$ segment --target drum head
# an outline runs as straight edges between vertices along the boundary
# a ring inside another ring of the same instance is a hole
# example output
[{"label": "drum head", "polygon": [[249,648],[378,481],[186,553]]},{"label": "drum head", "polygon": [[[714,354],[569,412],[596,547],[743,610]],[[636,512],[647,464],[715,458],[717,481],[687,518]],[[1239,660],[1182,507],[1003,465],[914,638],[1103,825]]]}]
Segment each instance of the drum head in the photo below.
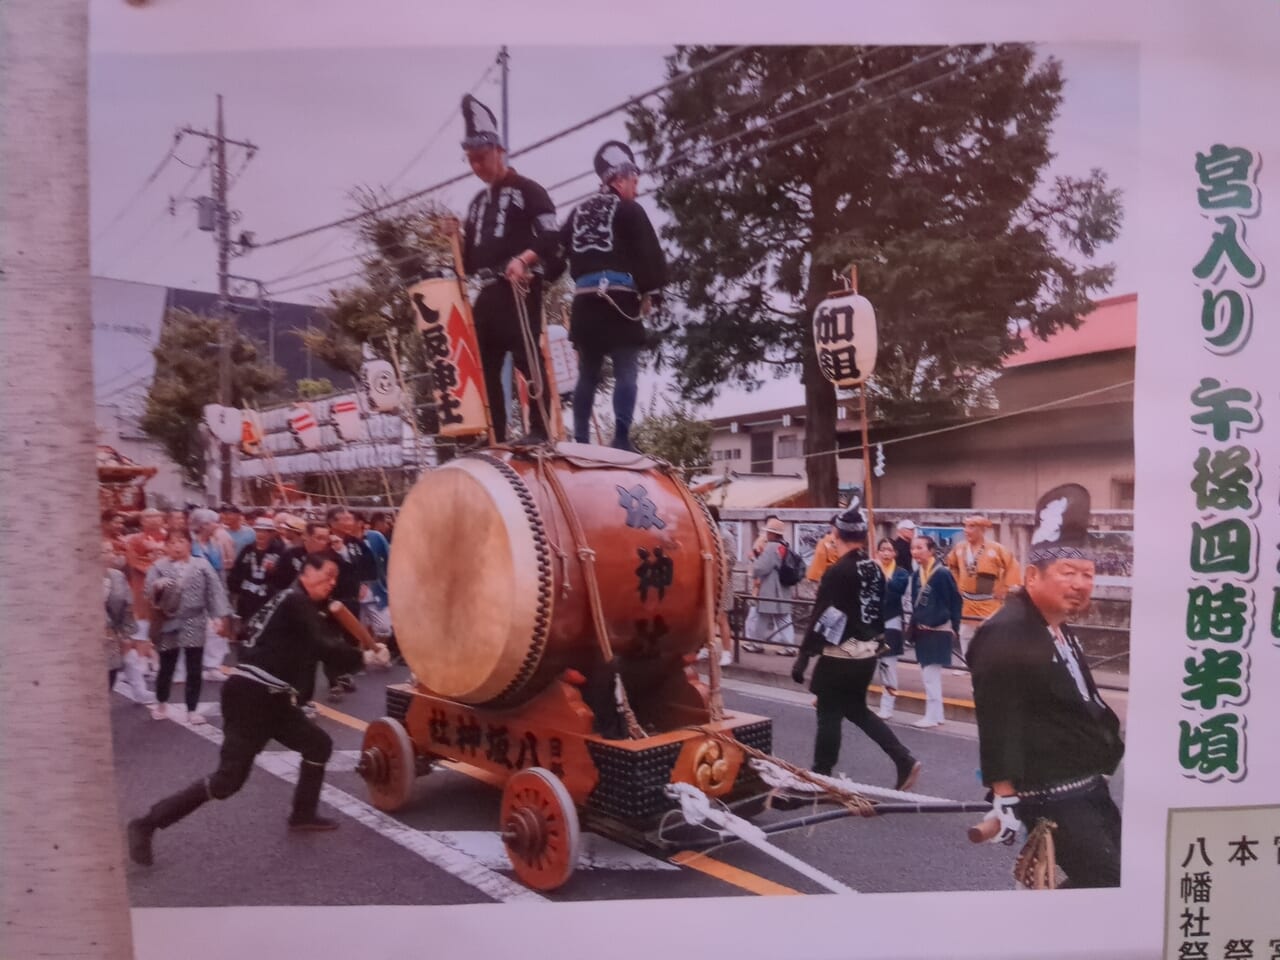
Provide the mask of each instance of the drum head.
[{"label": "drum head", "polygon": [[389,568],[390,614],[402,654],[421,684],[438,695],[469,704],[485,704],[517,692],[532,675],[541,659],[552,619],[551,557],[537,508],[519,476],[500,459],[483,454],[460,458],[422,476],[410,493],[398,517]]}]

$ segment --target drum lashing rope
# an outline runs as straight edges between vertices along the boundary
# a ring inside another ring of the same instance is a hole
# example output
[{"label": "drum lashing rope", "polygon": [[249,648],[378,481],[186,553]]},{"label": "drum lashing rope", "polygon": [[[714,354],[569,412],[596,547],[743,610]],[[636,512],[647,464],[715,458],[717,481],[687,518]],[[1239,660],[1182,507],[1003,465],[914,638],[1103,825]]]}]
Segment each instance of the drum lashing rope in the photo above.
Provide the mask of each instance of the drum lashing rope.
[{"label": "drum lashing rope", "polygon": [[545,429],[550,434],[551,426],[550,413],[545,404],[545,384],[542,377],[541,352],[533,337],[529,317],[526,297],[528,288],[526,284],[512,284],[512,294],[521,328],[530,374],[529,394],[531,403],[536,403]]},{"label": "drum lashing rope", "polygon": [[[545,470],[543,474],[569,523],[571,531],[583,569],[599,650],[606,664],[612,664],[614,656],[608,634],[594,566],[595,551],[590,548],[575,511],[554,470]],[[647,736],[635,717],[625,690],[619,679],[616,689],[619,709],[627,726],[629,736],[637,740]],[[539,449],[536,454],[538,461],[544,460],[545,453]]]},{"label": "drum lashing rope", "polygon": [[721,683],[719,655],[715,648],[717,599],[715,586],[720,582],[719,571],[714,569],[714,546],[707,541],[707,533],[695,520],[704,512],[683,482],[675,476],[672,467],[667,463],[665,471],[680,493],[694,521],[703,562],[705,611],[707,624],[708,680],[710,718],[714,723],[724,719],[725,712]]}]

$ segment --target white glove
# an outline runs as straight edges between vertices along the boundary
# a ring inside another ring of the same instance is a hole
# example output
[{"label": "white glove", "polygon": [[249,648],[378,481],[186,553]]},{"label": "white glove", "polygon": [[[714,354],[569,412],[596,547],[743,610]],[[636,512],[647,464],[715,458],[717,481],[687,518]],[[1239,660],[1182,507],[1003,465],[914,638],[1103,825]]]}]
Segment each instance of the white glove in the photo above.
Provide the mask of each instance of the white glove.
[{"label": "white glove", "polygon": [[372,666],[385,667],[389,666],[391,657],[387,646],[383,643],[376,643],[373,648],[363,651],[363,655],[364,663],[368,666]]},{"label": "white glove", "polygon": [[1011,845],[1015,842],[1022,828],[1022,824],[1016,812],[1019,801],[1018,796],[1004,796],[994,795],[992,802],[992,809],[984,819],[998,821],[1001,830],[988,842],[995,844]]}]

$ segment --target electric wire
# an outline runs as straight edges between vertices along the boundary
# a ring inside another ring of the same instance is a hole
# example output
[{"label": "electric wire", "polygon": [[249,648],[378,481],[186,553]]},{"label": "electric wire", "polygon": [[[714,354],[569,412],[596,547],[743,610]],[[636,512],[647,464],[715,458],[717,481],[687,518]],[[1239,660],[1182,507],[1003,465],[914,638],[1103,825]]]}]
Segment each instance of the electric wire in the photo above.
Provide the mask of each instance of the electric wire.
[{"label": "electric wire", "polygon": [[[524,155],[579,131],[662,90],[666,89],[718,64],[725,59],[742,51],[747,47],[733,47],[695,69],[678,75],[661,84],[577,123],[508,154],[511,159]],[[257,249],[268,248],[339,226],[345,225],[366,217],[420,198],[465,180],[472,174],[468,171],[409,194],[376,206],[362,212],[259,243]]]}]

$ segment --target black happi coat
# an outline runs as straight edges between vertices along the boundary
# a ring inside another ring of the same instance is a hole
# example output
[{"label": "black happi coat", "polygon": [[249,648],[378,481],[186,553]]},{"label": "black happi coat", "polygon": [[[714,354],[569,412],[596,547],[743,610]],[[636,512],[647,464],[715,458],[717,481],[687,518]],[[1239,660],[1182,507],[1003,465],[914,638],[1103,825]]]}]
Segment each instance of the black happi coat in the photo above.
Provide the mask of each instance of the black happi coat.
[{"label": "black happi coat", "polygon": [[272,583],[276,565],[281,561],[277,541],[273,541],[266,550],[258,550],[256,544],[249,544],[239,554],[227,577],[228,591],[236,596],[236,614],[242,620],[249,619],[260,609],[275,590]]},{"label": "black happi coat", "polygon": [[814,604],[811,625],[802,643],[800,652],[803,657],[820,656],[828,643],[816,626],[816,622],[828,608],[833,606],[848,616],[841,640],[874,640],[884,633],[883,615],[885,586],[883,571],[877,562],[868,558],[861,550],[854,549],[847,552],[825,572],[820,582]]},{"label": "black happi coat", "polygon": [[473,276],[482,269],[502,274],[510,260],[527,249],[532,249],[542,260],[549,280],[561,271],[555,266],[558,238],[554,205],[544,187],[508,168],[506,175],[499,181],[482,189],[472,200],[466,213],[462,263],[468,275]]},{"label": "black happi coat", "polygon": [[359,594],[361,584],[375,582],[378,578],[377,563],[364,540],[358,537],[344,536],[342,553],[334,556],[338,561],[338,578],[333,594],[334,598],[353,608],[353,612],[358,615]]},{"label": "black happi coat", "polygon": [[1040,788],[1096,774],[1113,774],[1124,753],[1118,717],[1101,699],[1078,642],[1065,625],[1061,631],[1073,647],[1091,699],[1084,701],[1066,664],[1060,658],[1048,625],[1024,590],[1012,590],[1001,610],[982,623],[969,647],[968,662],[971,670],[979,731],[982,779],[985,784],[1008,780],[1019,790]]},{"label": "black happi coat", "polygon": [[273,594],[289,588],[294,582],[300,572],[307,554],[306,548],[300,545],[286,548],[280,555],[273,571],[269,577],[269,583],[270,589]]},{"label": "black happi coat", "polygon": [[592,350],[602,352],[619,345],[641,346],[646,342],[643,323],[627,317],[638,317],[641,294],[658,294],[666,282],[666,259],[655,231],[643,207],[634,200],[624,200],[611,189],[605,188],[576,207],[570,214],[561,231],[561,245],[574,281],[603,270],[630,275],[634,281],[635,292],[609,290],[609,297],[617,303],[616,307],[603,297],[593,294],[578,294],[573,299],[570,334],[573,342]]},{"label": "black happi coat", "polygon": [[322,606],[309,598],[301,586],[294,586],[272,597],[249,622],[241,642],[238,665],[263,670],[297,689],[302,689],[317,662],[323,662],[335,676],[359,670],[363,662],[361,652],[343,641],[336,626]]}]

